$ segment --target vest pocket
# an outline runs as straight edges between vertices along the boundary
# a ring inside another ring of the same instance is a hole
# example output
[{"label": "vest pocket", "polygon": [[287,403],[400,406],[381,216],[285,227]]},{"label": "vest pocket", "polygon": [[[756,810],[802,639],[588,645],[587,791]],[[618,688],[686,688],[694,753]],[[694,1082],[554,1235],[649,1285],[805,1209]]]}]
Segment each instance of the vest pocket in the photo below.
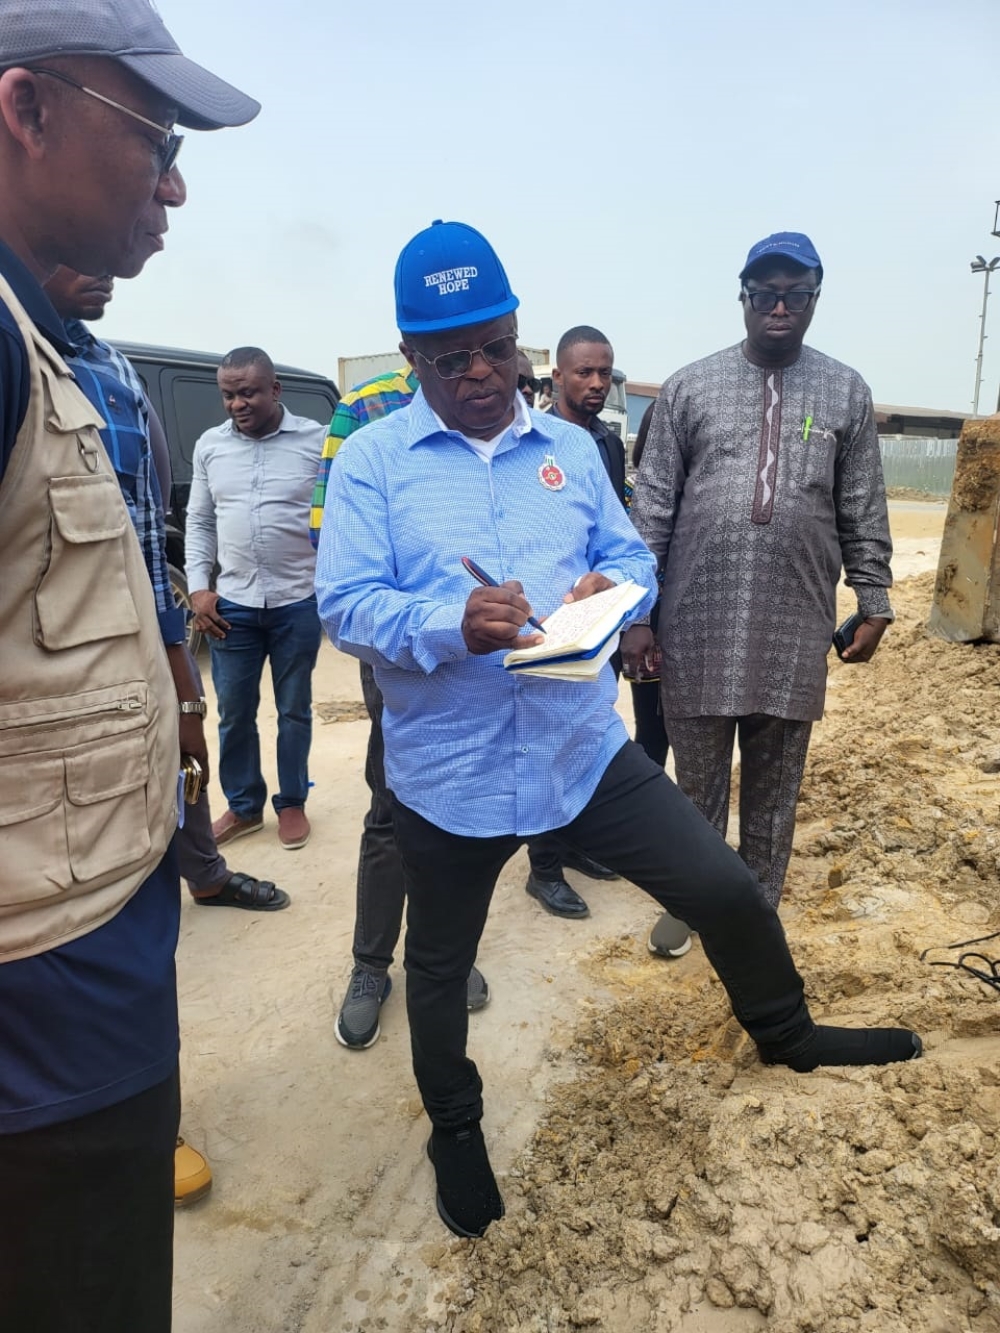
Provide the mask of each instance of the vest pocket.
[{"label": "vest pocket", "polygon": [[77,754],[67,754],[65,761],[66,787],[66,821],[69,861],[74,881],[98,880],[112,871],[128,867],[148,854],[151,846],[147,816],[146,789],[149,782],[149,760],[144,733],[136,732],[117,737]]},{"label": "vest pocket", "polygon": [[33,902],[59,894],[71,885],[64,807],[64,768],[62,756],[33,756],[5,759],[0,765],[0,907]]},{"label": "vest pocket", "polygon": [[63,894],[69,897],[114,882],[151,853],[150,823],[162,820],[160,784],[153,779],[150,751],[153,736],[147,710],[146,682],[133,681],[76,695],[0,703],[0,914]]},{"label": "vest pocket", "polygon": [[53,477],[49,483],[50,526],[47,563],[35,590],[35,639],[42,647],[54,651],[139,632],[139,620],[127,579],[124,546],[130,521],[115,478],[101,473],[93,476]]}]

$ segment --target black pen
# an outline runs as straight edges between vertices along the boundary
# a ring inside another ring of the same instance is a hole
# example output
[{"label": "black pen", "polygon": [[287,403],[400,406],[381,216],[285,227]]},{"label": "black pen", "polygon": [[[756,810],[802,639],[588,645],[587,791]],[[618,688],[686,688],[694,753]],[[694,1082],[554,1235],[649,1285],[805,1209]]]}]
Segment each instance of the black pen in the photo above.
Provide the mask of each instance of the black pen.
[{"label": "black pen", "polygon": [[[468,557],[462,557],[461,561],[466,570],[481,584],[488,587],[497,587],[501,586],[497,581],[487,574],[484,570]],[[544,627],[535,617],[528,617],[527,623],[544,634],[546,632]]]}]

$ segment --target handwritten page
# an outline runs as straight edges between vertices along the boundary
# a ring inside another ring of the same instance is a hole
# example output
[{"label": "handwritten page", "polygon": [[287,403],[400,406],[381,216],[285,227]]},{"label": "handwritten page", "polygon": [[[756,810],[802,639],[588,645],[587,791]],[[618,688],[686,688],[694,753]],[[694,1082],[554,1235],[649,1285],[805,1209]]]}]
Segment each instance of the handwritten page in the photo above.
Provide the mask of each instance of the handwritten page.
[{"label": "handwritten page", "polygon": [[631,580],[578,601],[561,605],[545,622],[546,638],[542,644],[522,649],[516,649],[506,655],[503,663],[507,666],[576,653],[586,653],[598,648],[619,628],[622,620],[646,595],[645,589]]}]

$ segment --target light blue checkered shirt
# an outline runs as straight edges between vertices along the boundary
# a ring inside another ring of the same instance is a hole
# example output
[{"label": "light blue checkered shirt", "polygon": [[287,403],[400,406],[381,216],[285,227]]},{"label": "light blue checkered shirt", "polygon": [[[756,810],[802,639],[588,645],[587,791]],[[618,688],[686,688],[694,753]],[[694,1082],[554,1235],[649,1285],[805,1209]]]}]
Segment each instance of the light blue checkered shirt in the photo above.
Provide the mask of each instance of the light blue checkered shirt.
[{"label": "light blue checkered shirt", "polygon": [[[576,426],[527,410],[518,394],[518,413],[487,465],[459,433],[444,430],[419,390],[411,405],[356,432],[340,449],[330,473],[315,582],[321,619],[337,647],[373,664],[384,701],[385,766],[388,785],[401,802],[446,831],[469,836],[530,835],[567,824],[583,809],[628,733],[614,708],[618,688],[610,665],[596,684],[516,677],[502,668],[503,653],[469,655],[461,631],[464,608],[474,584],[460,562],[467,555],[498,580],[520,579],[536,616],[551,614],[581,575],[596,569],[617,583],[632,578],[651,592],[634,614],[644,615],[654,603],[655,563],[616,497],[590,436]],[[547,489],[538,472],[550,457],[566,478],[562,490]]]}]

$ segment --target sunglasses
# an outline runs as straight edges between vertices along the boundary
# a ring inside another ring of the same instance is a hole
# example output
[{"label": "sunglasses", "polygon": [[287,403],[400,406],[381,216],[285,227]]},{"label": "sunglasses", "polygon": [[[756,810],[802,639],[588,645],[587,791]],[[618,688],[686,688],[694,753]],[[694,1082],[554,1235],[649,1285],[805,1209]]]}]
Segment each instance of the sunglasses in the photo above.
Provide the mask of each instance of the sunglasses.
[{"label": "sunglasses", "polygon": [[489,366],[497,366],[507,363],[518,354],[516,334],[510,334],[493,340],[474,349],[465,349],[444,353],[432,358],[415,349],[415,354],[434,368],[439,377],[446,379],[460,378],[470,370],[477,354],[481,354]]},{"label": "sunglasses", "polygon": [[758,313],[771,313],[779,303],[783,303],[788,313],[803,313],[819,293],[820,288],[794,290],[782,293],[769,290],[748,291],[745,287],[742,294],[748,299],[752,309]]},{"label": "sunglasses", "polygon": [[156,149],[159,160],[160,175],[168,173],[176,162],[184,137],[175,133],[170,129],[148,119],[99,92],[77,83],[62,73],[43,68],[26,67],[30,73],[53,78],[126,115],[146,126],[166,136]]}]

